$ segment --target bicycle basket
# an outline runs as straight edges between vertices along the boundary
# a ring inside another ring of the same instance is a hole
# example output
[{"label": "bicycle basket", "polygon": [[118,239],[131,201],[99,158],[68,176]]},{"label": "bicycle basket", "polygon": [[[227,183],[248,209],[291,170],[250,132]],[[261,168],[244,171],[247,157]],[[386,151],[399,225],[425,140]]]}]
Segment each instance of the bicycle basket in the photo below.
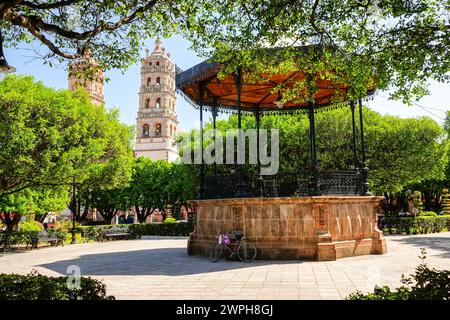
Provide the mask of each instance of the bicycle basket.
[{"label": "bicycle basket", "polygon": [[222,238],[222,244],[227,245],[229,245],[231,243],[230,238],[229,236],[225,234],[226,235],[224,235],[220,238]]}]

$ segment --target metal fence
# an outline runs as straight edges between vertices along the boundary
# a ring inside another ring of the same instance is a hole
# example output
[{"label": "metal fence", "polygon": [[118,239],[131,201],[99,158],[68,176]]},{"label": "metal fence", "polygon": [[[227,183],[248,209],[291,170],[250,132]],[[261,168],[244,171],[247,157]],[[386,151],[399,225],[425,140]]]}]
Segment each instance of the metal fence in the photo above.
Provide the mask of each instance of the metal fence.
[{"label": "metal fence", "polygon": [[[222,173],[205,177],[204,182],[206,199],[222,198],[233,198],[238,196],[259,197],[298,197],[310,195],[312,190],[310,172],[306,171],[296,171],[294,172],[285,172],[270,176],[261,176],[247,172],[241,173]],[[320,189],[320,193],[324,195],[359,195],[361,192],[361,177],[358,171],[328,171],[319,173]]]}]

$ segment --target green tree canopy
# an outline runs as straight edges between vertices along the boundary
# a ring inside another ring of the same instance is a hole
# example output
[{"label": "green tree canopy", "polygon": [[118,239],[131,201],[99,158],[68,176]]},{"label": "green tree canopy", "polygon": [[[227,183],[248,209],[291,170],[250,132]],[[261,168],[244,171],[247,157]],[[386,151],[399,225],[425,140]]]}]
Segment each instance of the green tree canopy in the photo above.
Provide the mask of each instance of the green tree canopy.
[{"label": "green tree canopy", "polygon": [[80,222],[86,219],[87,216],[92,208],[93,204],[91,194],[97,192],[105,192],[119,188],[125,188],[128,184],[131,178],[132,167],[133,161],[132,146],[134,136],[132,128],[122,124],[118,120],[119,115],[117,110],[112,110],[108,116],[108,121],[104,123],[105,143],[106,148],[102,159],[86,167],[82,166],[76,171],[74,176],[76,189],[76,197],[72,199],[70,206],[71,211],[75,213],[76,219]]},{"label": "green tree canopy", "polygon": [[196,189],[196,178],[191,171],[191,167],[178,163],[170,163],[161,160],[157,161],[141,157],[135,160],[133,167],[132,179],[128,190],[130,205],[133,206],[137,215],[139,222],[145,222],[146,218],[152,214],[156,209],[165,210],[170,205],[174,209],[186,204],[187,202],[195,197]]},{"label": "green tree canopy", "polygon": [[[11,194],[27,188],[36,188],[42,186],[70,185],[74,182],[80,185],[91,178],[90,184],[97,180],[110,185],[119,184],[128,179],[127,166],[132,155],[131,144],[132,135],[129,127],[120,124],[117,111],[106,111],[104,107],[99,107],[92,104],[86,92],[82,90],[74,92],[49,88],[29,77],[10,76],[0,83],[0,104],[2,112],[0,114],[0,195]],[[121,172],[118,176],[111,175],[114,172]]]},{"label": "green tree canopy", "polygon": [[[257,0],[253,1],[213,0],[204,5],[208,8],[199,14],[200,27],[193,31],[189,38],[193,43],[195,50],[204,56],[227,64],[227,72],[235,72],[238,67],[268,75],[279,72],[286,72],[293,69],[300,69],[311,74],[317,73],[323,78],[330,78],[351,85],[350,96],[355,98],[359,95],[364,95],[374,83],[379,89],[393,89],[393,97],[402,98],[407,102],[414,98],[419,98],[427,93],[426,83],[430,78],[439,81],[448,81],[450,65],[450,20],[449,16],[450,2],[446,0],[399,1],[395,0],[345,0],[341,1],[327,0],[296,1],[284,0]],[[318,50],[311,50],[307,53],[289,49],[299,45],[313,45]],[[312,84],[305,81],[299,84],[300,89],[315,90]],[[286,48],[282,50],[266,50],[275,47]],[[306,95],[304,90],[302,95],[293,94],[296,98]],[[279,90],[284,91],[281,85]]]},{"label": "green tree canopy", "polygon": [[[431,179],[443,179],[448,158],[448,143],[446,139],[444,130],[434,121],[427,117],[403,119],[395,116],[383,115],[364,107],[364,117],[366,144],[366,158],[369,169],[369,181],[373,192],[380,194],[387,192],[399,192],[405,186]],[[348,170],[354,166],[351,113],[349,107],[316,113],[317,154],[319,165],[321,171],[334,170]],[[306,115],[266,115],[261,118],[261,128],[275,128],[280,130],[280,172],[287,172],[301,170],[310,170],[309,122]],[[232,116],[227,120],[217,121],[217,127],[225,135],[225,129],[237,128],[237,116]],[[244,129],[255,128],[255,121],[253,116],[247,116],[242,118],[242,125]],[[205,130],[212,129],[212,122],[205,125]],[[210,144],[210,140],[205,139],[205,145]],[[361,152],[359,147],[358,154]]]},{"label": "green tree canopy", "polygon": [[36,41],[47,47],[47,52],[38,54],[46,60],[51,62],[50,58],[67,59],[74,59],[81,58],[88,47],[104,69],[113,68],[125,68],[138,61],[141,48],[144,46],[144,40],[158,35],[169,36],[176,31],[181,32],[195,28],[197,24],[196,15],[202,8],[202,3],[194,0],[177,0],[168,2],[152,0],[115,1],[109,0],[96,1],[86,0],[70,0],[20,1],[4,1],[0,3],[0,26],[4,35],[6,46],[15,47],[23,41],[29,42]]},{"label": "green tree canopy", "polygon": [[87,195],[90,199],[91,208],[95,208],[98,212],[105,220],[107,224],[111,224],[114,217],[122,211],[128,210],[127,195],[124,191],[124,188],[115,188],[113,189],[93,189],[88,192],[85,196]]},{"label": "green tree canopy", "polygon": [[47,216],[48,213],[51,212],[60,213],[66,208],[69,203],[69,195],[67,186],[57,186],[59,187],[47,188],[39,188],[33,192],[33,196],[32,200],[33,204],[33,212],[35,216],[36,221],[43,222]]},{"label": "green tree canopy", "polygon": [[14,194],[4,195],[0,196],[0,219],[6,226],[9,231],[12,231],[17,224],[19,223],[23,215],[27,214],[33,210],[33,193],[30,189],[26,189],[21,191]]},{"label": "green tree canopy", "polygon": [[34,219],[40,222],[43,222],[49,212],[54,212],[59,213],[66,208],[69,202],[69,194],[67,191],[67,186],[59,186],[55,187],[40,187],[36,189],[25,189],[15,193],[0,196],[0,211],[1,221],[6,225],[8,230],[13,230],[20,221],[23,216],[28,215],[34,215]]}]

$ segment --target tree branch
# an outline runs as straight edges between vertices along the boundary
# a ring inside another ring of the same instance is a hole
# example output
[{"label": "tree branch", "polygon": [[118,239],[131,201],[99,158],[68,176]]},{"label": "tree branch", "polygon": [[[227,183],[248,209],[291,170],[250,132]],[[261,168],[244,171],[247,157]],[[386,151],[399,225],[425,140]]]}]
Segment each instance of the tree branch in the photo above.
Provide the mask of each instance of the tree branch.
[{"label": "tree branch", "polygon": [[316,24],[316,17],[317,11],[320,1],[321,0],[315,0],[314,4],[313,5],[311,14],[310,19],[311,26],[317,31],[321,33],[323,33],[323,28],[319,28]]},{"label": "tree branch", "polygon": [[6,1],[0,2],[0,18],[2,18],[5,12],[11,8],[12,8],[20,4],[23,0],[18,0],[14,1]]},{"label": "tree branch", "polygon": [[35,27],[29,17],[21,15],[13,10],[9,9],[4,15],[4,19],[11,22],[12,24],[21,26],[25,28],[34,36],[38,39],[44,44],[55,54],[68,59],[75,59],[81,56],[78,54],[72,54],[61,51],[54,43],[49,40],[46,36],[41,33],[39,29]]},{"label": "tree branch", "polygon": [[37,16],[29,16],[20,14],[14,11],[15,13],[14,15],[10,15],[6,14],[5,17],[13,16],[15,21],[18,21],[19,25],[25,26],[21,22],[20,16],[26,20],[32,25],[41,29],[61,36],[66,38],[78,40],[85,40],[94,37],[100,33],[104,31],[113,31],[123,26],[132,22],[136,17],[140,13],[142,13],[148,10],[156,4],[156,0],[153,0],[135,10],[133,13],[120,19],[116,23],[101,22],[98,26],[93,29],[89,31],[81,32],[77,32],[69,30],[64,29],[57,25],[47,23]]},{"label": "tree branch", "polygon": [[37,16],[28,15],[24,15],[13,9],[21,4],[34,9],[49,9],[72,4],[82,0],[65,0],[51,4],[38,4],[27,1],[23,2],[19,1],[8,2],[7,4],[0,5],[0,13],[3,19],[15,25],[26,28],[32,35],[38,39],[51,50],[54,54],[67,59],[75,59],[81,56],[80,52],[74,53],[64,52],[53,42],[46,37],[41,31],[46,31],[68,39],[81,40],[86,40],[94,37],[104,31],[113,31],[121,27],[134,21],[139,14],[148,11],[156,4],[156,0],[150,1],[139,7],[131,14],[123,17],[114,23],[102,22],[92,30],[83,32],[77,32],[64,29],[57,25],[48,23]]},{"label": "tree branch", "polygon": [[27,6],[27,7],[35,9],[51,9],[58,8],[74,4],[75,3],[83,1],[84,0],[63,0],[63,1],[52,3],[45,3],[41,4],[36,2],[24,1],[21,2],[21,5]]}]

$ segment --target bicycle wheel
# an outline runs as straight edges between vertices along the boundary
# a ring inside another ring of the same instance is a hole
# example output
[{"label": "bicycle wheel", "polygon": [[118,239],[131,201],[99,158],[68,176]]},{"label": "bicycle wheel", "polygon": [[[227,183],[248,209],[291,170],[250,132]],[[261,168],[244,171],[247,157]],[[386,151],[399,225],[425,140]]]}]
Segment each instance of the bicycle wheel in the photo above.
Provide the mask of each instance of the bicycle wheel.
[{"label": "bicycle wheel", "polygon": [[212,249],[210,253],[210,260],[213,262],[217,262],[220,258],[222,255],[222,249],[223,249],[221,244],[216,244]]},{"label": "bicycle wheel", "polygon": [[256,248],[252,243],[247,241],[242,241],[237,250],[238,256],[240,260],[245,262],[249,262],[253,261],[256,257],[257,252]]}]

